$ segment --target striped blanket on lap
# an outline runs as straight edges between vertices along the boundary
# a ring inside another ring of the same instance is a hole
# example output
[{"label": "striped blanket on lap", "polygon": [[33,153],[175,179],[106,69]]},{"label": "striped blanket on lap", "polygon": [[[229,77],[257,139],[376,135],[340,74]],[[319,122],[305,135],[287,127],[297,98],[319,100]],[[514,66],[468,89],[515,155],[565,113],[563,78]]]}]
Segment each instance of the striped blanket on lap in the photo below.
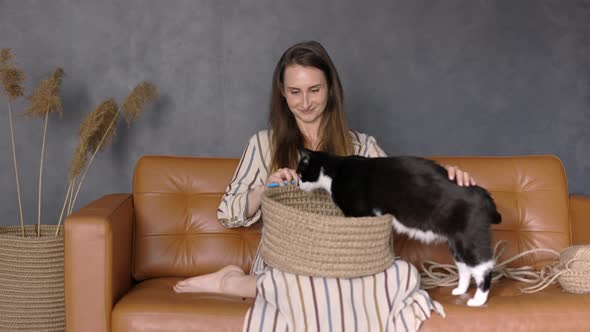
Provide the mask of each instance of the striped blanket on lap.
[{"label": "striped blanket on lap", "polygon": [[347,279],[341,278],[326,278],[302,276],[284,272],[267,266],[257,279],[257,295],[253,305],[248,311],[244,321],[243,332],[273,331],[352,331],[360,332],[417,331],[423,321],[430,317],[432,309],[444,317],[444,311],[440,304],[430,299],[427,293],[419,288],[420,275],[414,266],[402,260],[396,260],[392,266],[383,272],[363,277]]}]

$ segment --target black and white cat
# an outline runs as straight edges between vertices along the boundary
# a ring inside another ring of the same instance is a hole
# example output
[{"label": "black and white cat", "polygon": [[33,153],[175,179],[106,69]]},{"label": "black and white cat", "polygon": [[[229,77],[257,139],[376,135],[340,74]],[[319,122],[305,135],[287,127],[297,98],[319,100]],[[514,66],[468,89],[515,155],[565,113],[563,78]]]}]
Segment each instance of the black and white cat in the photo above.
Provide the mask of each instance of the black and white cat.
[{"label": "black and white cat", "polygon": [[491,276],[494,263],[491,241],[490,225],[501,223],[501,217],[492,198],[486,190],[478,186],[463,187],[448,179],[448,174],[446,169],[432,161],[416,157],[400,157],[368,158],[356,156],[338,157],[326,153],[303,150],[296,173],[300,176],[300,188],[306,192],[321,188],[329,191],[335,203],[346,216],[356,217],[389,214],[393,216],[393,226],[396,231],[427,243],[447,241],[459,271],[459,284],[452,292],[453,296],[467,293],[472,275],[477,285],[475,296],[467,301],[468,306],[481,306],[486,302],[491,284]]}]

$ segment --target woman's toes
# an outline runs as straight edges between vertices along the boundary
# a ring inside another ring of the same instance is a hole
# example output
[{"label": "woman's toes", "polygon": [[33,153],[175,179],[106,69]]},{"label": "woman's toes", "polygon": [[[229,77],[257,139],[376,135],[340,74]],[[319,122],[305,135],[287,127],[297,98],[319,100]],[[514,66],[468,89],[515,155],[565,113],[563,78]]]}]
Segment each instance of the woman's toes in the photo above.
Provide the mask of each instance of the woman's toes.
[{"label": "woman's toes", "polygon": [[188,290],[188,286],[190,286],[190,283],[186,280],[182,280],[178,282],[173,286],[173,290],[178,293],[185,292]]}]

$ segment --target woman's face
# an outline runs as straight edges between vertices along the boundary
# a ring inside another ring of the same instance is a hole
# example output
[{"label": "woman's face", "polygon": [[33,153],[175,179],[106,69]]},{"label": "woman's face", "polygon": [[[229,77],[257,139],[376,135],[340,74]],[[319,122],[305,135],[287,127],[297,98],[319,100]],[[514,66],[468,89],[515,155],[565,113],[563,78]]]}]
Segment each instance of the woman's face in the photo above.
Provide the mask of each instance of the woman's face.
[{"label": "woman's face", "polygon": [[319,125],[326,107],[328,99],[328,88],[326,78],[324,74],[321,70],[314,67],[295,65],[286,66],[283,77],[283,89],[282,93],[286,100],[289,108],[296,118],[298,125]]}]

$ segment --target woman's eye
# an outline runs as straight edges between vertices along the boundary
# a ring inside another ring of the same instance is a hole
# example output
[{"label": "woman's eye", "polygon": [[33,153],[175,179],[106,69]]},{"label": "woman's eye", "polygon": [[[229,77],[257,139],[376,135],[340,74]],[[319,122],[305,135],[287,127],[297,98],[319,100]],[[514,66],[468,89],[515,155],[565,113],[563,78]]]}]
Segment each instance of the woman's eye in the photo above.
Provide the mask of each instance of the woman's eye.
[{"label": "woman's eye", "polygon": [[299,93],[298,91],[291,91],[291,94],[295,95]]},{"label": "woman's eye", "polygon": [[315,93],[319,92],[319,89],[312,89],[311,91]]}]

